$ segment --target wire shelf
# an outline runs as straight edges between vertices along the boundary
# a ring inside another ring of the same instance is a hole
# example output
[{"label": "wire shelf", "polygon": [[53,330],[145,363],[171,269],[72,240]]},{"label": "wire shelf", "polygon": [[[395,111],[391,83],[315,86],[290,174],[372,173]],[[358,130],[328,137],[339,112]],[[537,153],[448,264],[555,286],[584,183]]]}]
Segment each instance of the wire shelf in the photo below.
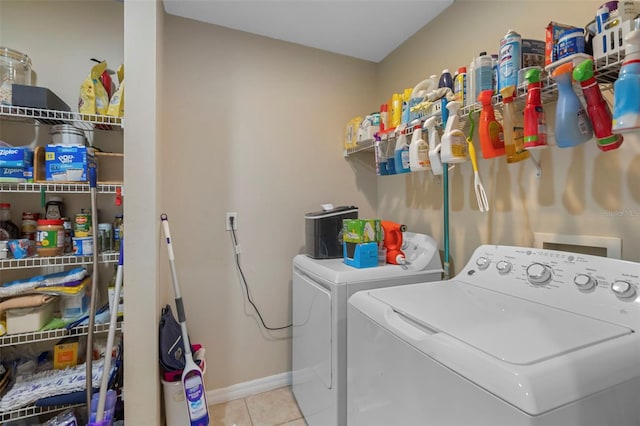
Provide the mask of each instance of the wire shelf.
[{"label": "wire shelf", "polygon": [[[50,330],[25,333],[11,334],[0,337],[0,347],[4,347],[8,346],[26,344],[51,340],[60,340],[61,338],[83,336],[88,334],[88,326],[79,326],[69,329],[63,328]],[[94,326],[94,333],[107,333],[110,325],[106,323],[104,324],[98,324]],[[116,326],[116,330],[122,330],[122,322],[118,321]]]},{"label": "wire shelf", "polygon": [[[35,256],[22,259],[4,259],[0,260],[0,269],[4,270],[54,266],[77,265],[87,265],[93,263],[93,256],[77,256],[70,254],[68,255],[49,257],[41,257]],[[114,251],[99,254],[98,259],[100,263],[116,263],[119,259],[119,253]]]},{"label": "wire shelf", "polygon": [[41,407],[35,406],[30,406],[17,409],[0,413],[0,422],[4,422],[23,419],[26,418],[42,414],[51,413],[64,410],[65,409],[83,406],[84,404],[71,404],[69,405],[61,405]]},{"label": "wire shelf", "polygon": [[[91,188],[88,183],[84,182],[64,183],[46,182],[48,183],[0,183],[0,190],[3,192],[29,192],[38,193],[42,191],[61,193],[90,193]],[[113,194],[117,193],[118,190],[122,190],[123,185],[109,184],[98,184],[96,188],[98,193]]]},{"label": "wire shelf", "polygon": [[0,116],[15,119],[29,120],[33,119],[45,124],[76,124],[76,126],[85,130],[93,130],[94,128],[102,130],[115,130],[124,128],[124,120],[120,117],[116,117],[92,114],[82,114],[75,112],[61,111],[28,107],[5,105],[0,105]]}]

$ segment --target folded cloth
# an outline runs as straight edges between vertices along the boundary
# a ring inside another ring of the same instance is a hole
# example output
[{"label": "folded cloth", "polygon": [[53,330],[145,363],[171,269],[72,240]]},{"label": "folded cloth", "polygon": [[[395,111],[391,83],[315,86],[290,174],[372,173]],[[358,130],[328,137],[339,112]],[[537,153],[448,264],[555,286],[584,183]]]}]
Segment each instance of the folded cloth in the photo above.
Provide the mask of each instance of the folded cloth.
[{"label": "folded cloth", "polygon": [[57,296],[46,294],[32,294],[30,295],[18,296],[7,299],[0,302],[0,315],[5,311],[10,309],[25,308],[37,307],[45,304],[55,300]]},{"label": "folded cloth", "polygon": [[88,275],[87,270],[82,267],[69,270],[45,275],[40,275],[25,279],[20,279],[5,283],[0,286],[0,297],[9,297],[32,292],[35,288],[44,287],[59,286],[76,281],[81,280]]}]

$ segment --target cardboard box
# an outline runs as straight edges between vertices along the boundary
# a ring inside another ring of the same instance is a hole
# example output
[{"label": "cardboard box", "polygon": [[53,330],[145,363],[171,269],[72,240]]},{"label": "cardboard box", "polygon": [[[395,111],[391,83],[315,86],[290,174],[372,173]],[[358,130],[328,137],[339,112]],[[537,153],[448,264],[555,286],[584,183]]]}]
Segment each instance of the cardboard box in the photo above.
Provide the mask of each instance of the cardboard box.
[{"label": "cardboard box", "polygon": [[71,111],[70,107],[61,99],[47,88],[42,87],[16,84],[12,84],[12,105],[19,106],[62,111]]},{"label": "cardboard box", "polygon": [[351,243],[365,243],[382,241],[382,236],[380,220],[376,219],[343,219],[343,241]]},{"label": "cardboard box", "polygon": [[34,154],[32,149],[28,147],[0,147],[0,167],[20,167],[22,168],[34,165],[33,164],[33,156]]},{"label": "cardboard box", "polygon": [[68,367],[72,367],[77,365],[78,355],[78,342],[73,342],[71,343],[66,343],[58,344],[54,346],[54,369],[63,369]]},{"label": "cardboard box", "polygon": [[562,33],[567,30],[576,28],[576,27],[551,21],[546,28],[545,37],[545,66],[546,66],[556,61],[558,57],[556,50],[557,41]]},{"label": "cardboard box", "polygon": [[87,180],[88,164],[95,161],[94,149],[90,147],[80,146],[69,146],[47,145],[45,153],[45,177],[46,181],[86,182]]},{"label": "cardboard box", "polygon": [[33,167],[0,167],[0,182],[7,182],[18,183],[33,182]]}]

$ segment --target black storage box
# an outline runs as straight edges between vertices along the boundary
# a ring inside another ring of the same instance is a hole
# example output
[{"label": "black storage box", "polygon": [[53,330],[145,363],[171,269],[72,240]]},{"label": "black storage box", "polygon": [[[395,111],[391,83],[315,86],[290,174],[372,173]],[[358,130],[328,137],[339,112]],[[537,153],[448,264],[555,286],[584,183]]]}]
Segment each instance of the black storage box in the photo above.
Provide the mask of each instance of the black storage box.
[{"label": "black storage box", "polygon": [[12,105],[17,106],[28,107],[61,111],[70,111],[70,107],[61,99],[47,88],[42,87],[16,84],[12,84]]},{"label": "black storage box", "polygon": [[358,208],[353,206],[341,206],[332,209],[309,213],[305,214],[306,254],[311,257],[317,259],[343,258],[342,236],[343,219],[358,219]]}]

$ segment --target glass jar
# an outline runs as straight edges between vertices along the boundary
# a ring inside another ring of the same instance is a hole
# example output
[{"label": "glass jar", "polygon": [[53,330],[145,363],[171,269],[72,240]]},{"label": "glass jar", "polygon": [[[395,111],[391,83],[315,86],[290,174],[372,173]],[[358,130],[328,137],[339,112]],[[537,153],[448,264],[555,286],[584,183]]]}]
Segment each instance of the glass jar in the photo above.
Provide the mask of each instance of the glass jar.
[{"label": "glass jar", "polygon": [[11,221],[11,215],[10,211],[11,203],[0,203],[0,240],[6,240],[15,239],[19,238],[20,230],[16,224]]},{"label": "glass jar", "polygon": [[38,220],[38,224],[36,238],[36,247],[38,255],[42,257],[58,256],[63,254],[64,246],[64,232],[63,220]]},{"label": "glass jar", "polygon": [[12,84],[31,85],[31,60],[27,55],[15,50],[4,47],[0,47],[0,104],[8,105],[12,105]]}]

